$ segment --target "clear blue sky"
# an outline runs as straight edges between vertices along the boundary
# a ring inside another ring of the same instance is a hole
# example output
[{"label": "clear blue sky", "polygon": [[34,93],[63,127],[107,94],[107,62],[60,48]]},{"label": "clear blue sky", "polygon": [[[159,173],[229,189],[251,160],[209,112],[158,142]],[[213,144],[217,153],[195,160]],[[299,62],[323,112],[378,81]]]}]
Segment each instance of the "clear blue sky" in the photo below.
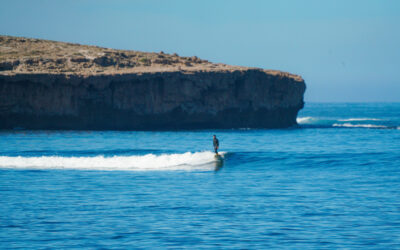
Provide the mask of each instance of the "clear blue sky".
[{"label": "clear blue sky", "polygon": [[240,1],[230,0],[135,0],[130,1],[78,0],[36,0],[1,0],[0,5],[0,34],[7,35],[31,37],[96,45],[113,48],[174,53],[185,56],[195,55],[214,62],[282,70],[301,75],[307,82],[306,101],[319,102],[400,102],[400,1],[394,0],[292,0],[261,1],[253,0]]}]

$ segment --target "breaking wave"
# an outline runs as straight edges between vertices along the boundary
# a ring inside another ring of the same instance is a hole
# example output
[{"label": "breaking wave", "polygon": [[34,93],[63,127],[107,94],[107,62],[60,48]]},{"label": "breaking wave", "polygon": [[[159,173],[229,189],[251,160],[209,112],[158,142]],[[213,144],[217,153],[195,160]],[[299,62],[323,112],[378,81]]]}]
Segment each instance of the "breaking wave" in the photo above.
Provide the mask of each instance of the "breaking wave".
[{"label": "breaking wave", "polygon": [[301,127],[308,128],[333,128],[331,127],[340,128],[358,128],[381,129],[399,129],[398,123],[388,120],[376,118],[332,118],[314,117],[309,116],[305,117],[298,117],[297,122]]},{"label": "breaking wave", "polygon": [[331,126],[336,127],[345,127],[352,128],[350,127],[361,128],[389,128],[389,127],[382,125],[366,124],[351,124],[349,123],[339,124],[336,123]]},{"label": "breaking wave", "polygon": [[340,119],[337,121],[382,121],[382,119],[372,118],[350,118],[346,119]]},{"label": "breaking wave", "polygon": [[297,119],[297,123],[300,124],[304,124],[311,123],[311,122],[316,120],[316,118],[310,117],[298,117]]},{"label": "breaking wave", "polygon": [[[127,170],[131,171],[166,170],[214,170],[218,162],[214,156],[214,152],[206,151],[204,152],[196,152],[194,153],[188,152],[180,154],[163,154],[159,155],[149,154],[138,156],[119,156],[107,157],[103,156],[83,157],[44,156],[38,157],[28,157],[18,156],[14,157],[6,156],[0,156],[0,168],[29,169],[68,169],[91,170]],[[221,152],[222,159],[224,158],[227,152]]]}]

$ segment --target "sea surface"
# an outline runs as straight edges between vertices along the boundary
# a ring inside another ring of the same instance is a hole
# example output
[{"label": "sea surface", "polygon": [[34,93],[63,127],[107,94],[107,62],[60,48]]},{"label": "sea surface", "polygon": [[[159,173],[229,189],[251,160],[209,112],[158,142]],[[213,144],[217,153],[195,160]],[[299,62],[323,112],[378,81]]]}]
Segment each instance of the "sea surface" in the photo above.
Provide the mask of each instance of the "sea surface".
[{"label": "sea surface", "polygon": [[[158,249],[163,248],[269,249],[330,249],[334,248],[361,249],[400,249],[400,103],[346,104],[327,104],[307,103],[298,116],[299,126],[287,129],[266,130],[246,129],[156,132],[80,131],[0,131],[0,249],[120,248]],[[212,134],[219,137],[222,162],[215,159],[212,150]]]}]

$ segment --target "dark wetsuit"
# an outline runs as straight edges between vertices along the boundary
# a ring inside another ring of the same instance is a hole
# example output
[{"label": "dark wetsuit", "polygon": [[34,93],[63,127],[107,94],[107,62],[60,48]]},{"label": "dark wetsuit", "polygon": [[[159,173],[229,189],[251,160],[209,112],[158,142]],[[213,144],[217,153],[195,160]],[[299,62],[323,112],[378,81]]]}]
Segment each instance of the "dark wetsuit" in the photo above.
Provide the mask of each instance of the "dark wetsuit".
[{"label": "dark wetsuit", "polygon": [[216,154],[218,154],[219,142],[220,141],[216,138],[214,138],[213,141],[214,150]]}]

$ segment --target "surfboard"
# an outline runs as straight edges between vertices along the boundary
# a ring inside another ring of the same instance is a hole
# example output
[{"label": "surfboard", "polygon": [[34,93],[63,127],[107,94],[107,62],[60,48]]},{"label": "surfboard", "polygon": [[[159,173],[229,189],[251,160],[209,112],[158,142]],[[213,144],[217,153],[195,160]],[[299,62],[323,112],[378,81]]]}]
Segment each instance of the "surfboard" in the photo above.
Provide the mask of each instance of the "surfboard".
[{"label": "surfboard", "polygon": [[224,161],[222,156],[218,154],[217,153],[214,157],[215,159],[215,171],[219,171],[222,167],[224,165]]},{"label": "surfboard", "polygon": [[215,159],[219,161],[223,161],[223,159],[221,155],[217,154],[214,156]]}]

